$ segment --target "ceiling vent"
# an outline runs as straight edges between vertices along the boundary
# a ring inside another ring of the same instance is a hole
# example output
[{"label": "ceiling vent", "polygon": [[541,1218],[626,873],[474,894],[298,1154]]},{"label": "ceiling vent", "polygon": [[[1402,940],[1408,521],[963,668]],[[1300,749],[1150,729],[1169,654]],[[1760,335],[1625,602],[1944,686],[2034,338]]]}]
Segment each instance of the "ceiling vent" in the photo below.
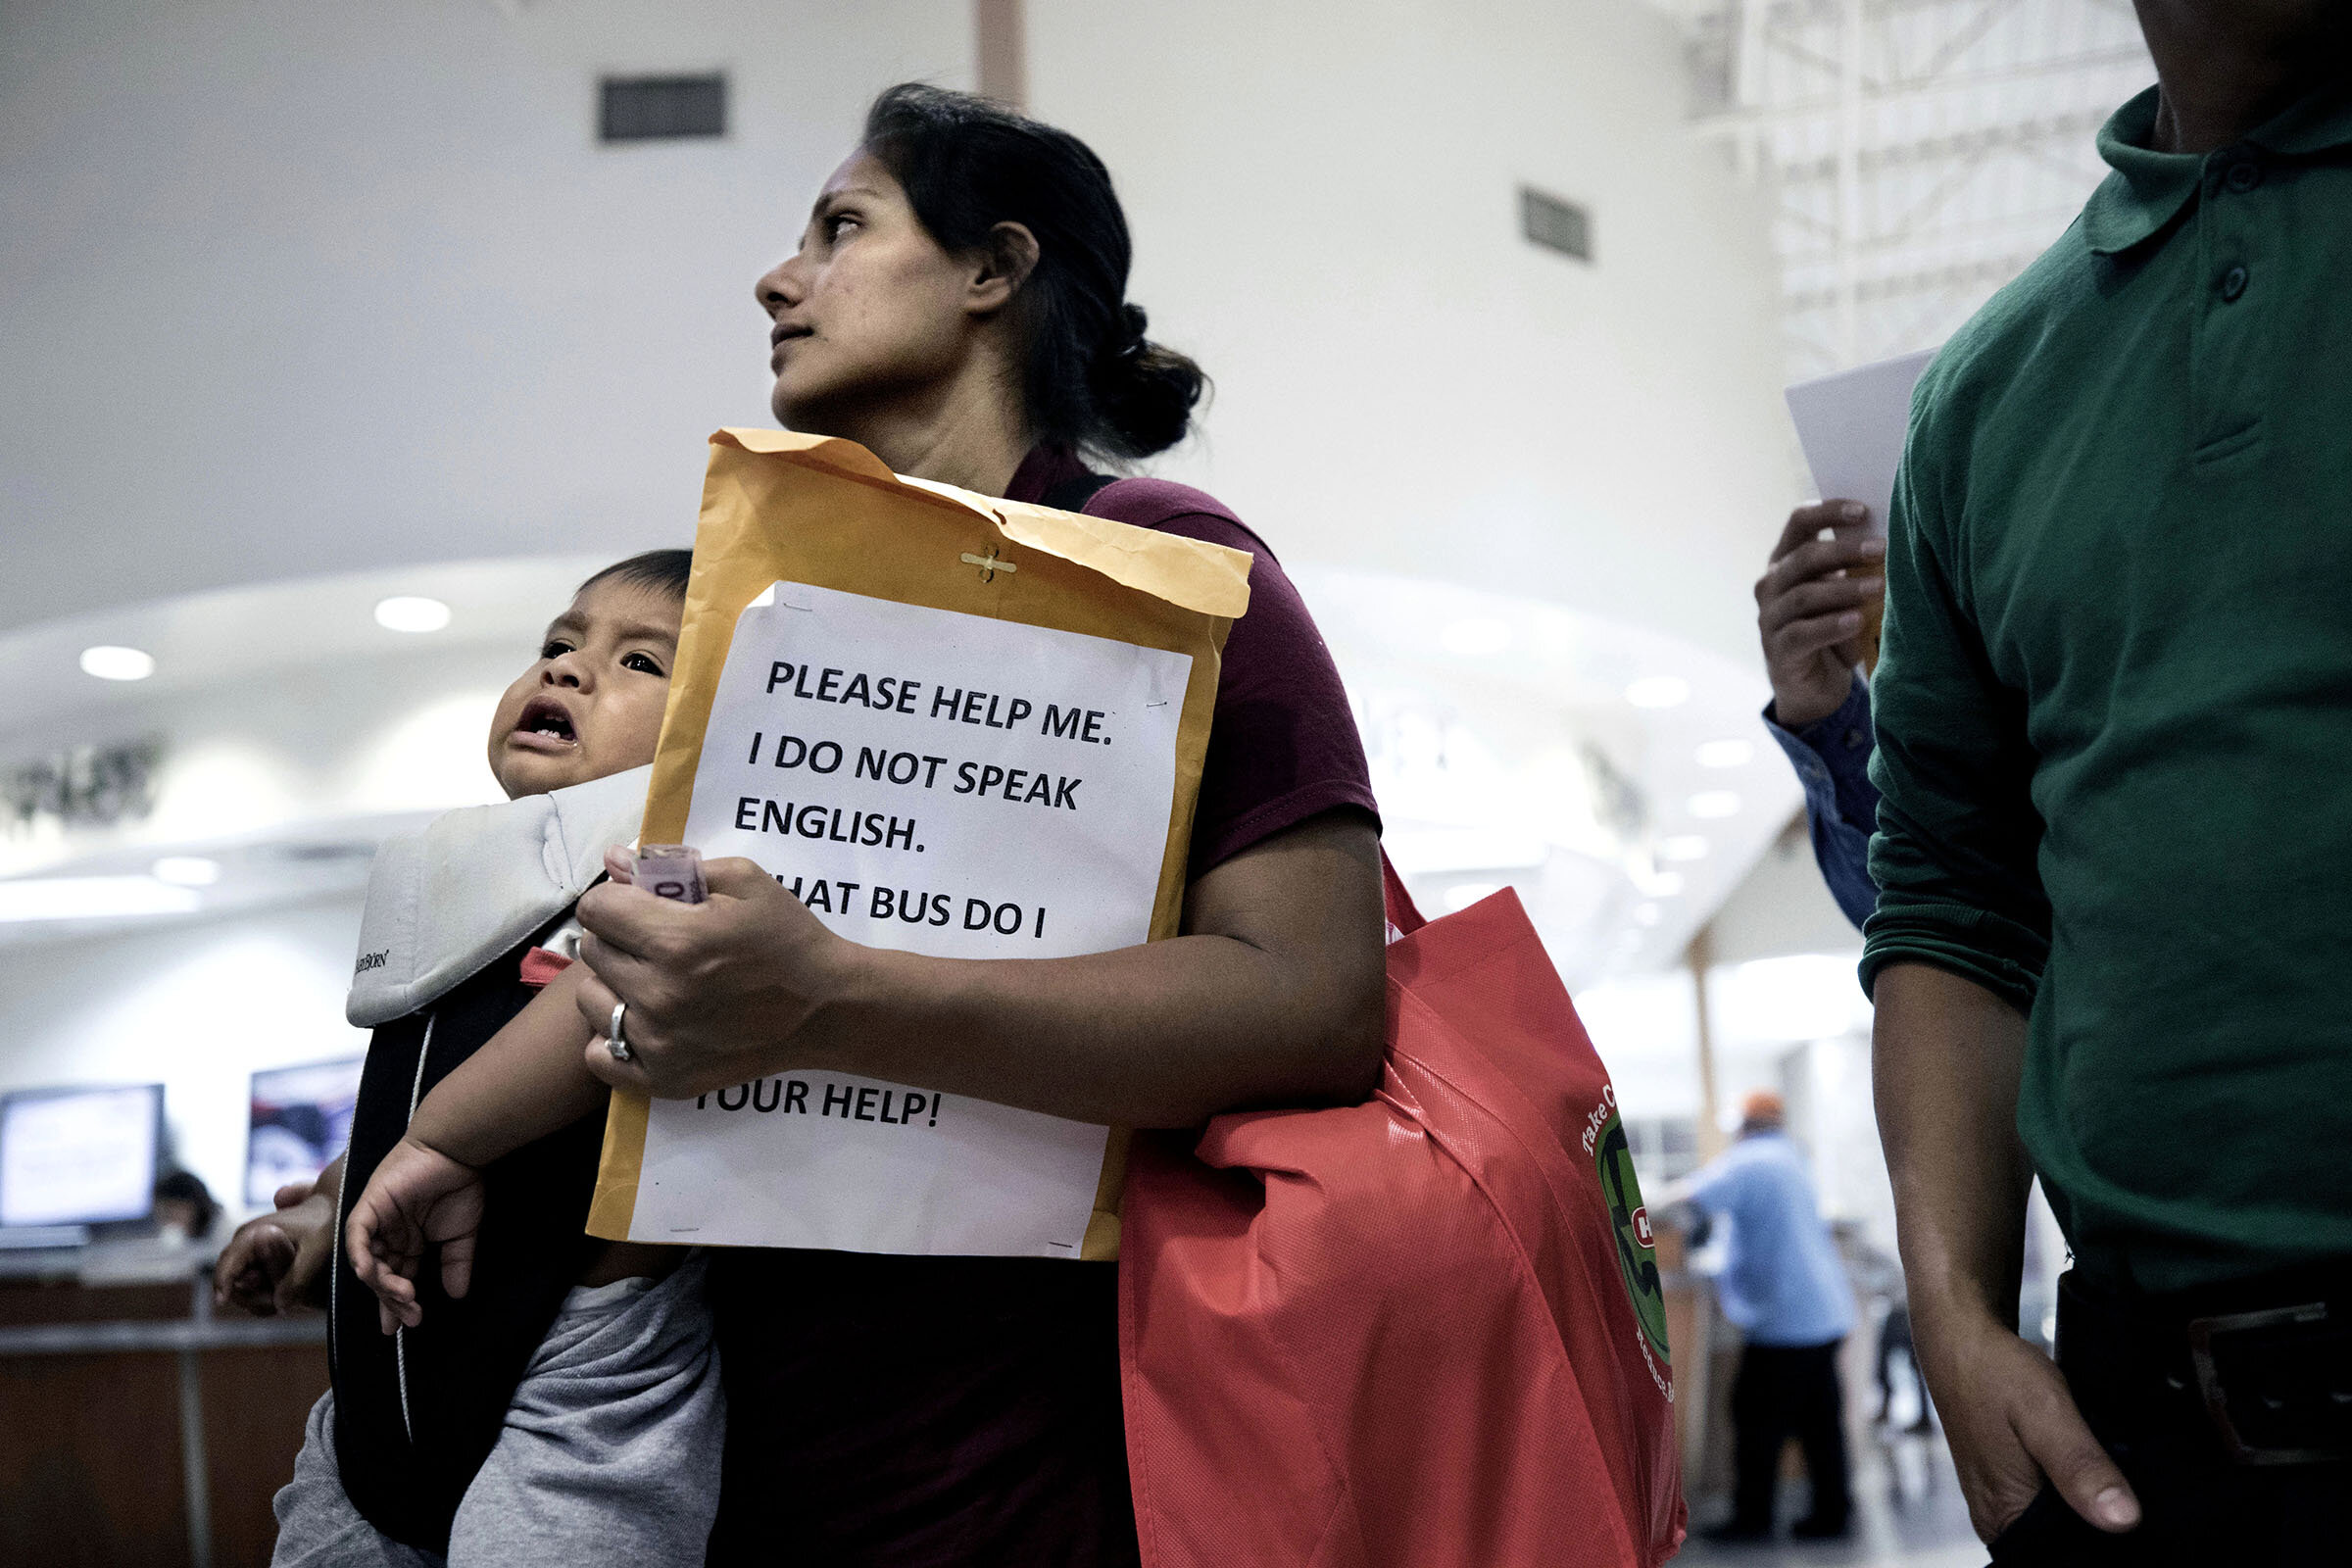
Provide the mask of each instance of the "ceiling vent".
[{"label": "ceiling vent", "polygon": [[1529,186],[1520,187],[1520,201],[1523,234],[1530,242],[1588,263],[1592,261],[1591,220],[1588,209]]},{"label": "ceiling vent", "polygon": [[601,82],[599,139],[607,143],[725,136],[726,130],[727,83],[723,74],[688,75],[606,77]]}]

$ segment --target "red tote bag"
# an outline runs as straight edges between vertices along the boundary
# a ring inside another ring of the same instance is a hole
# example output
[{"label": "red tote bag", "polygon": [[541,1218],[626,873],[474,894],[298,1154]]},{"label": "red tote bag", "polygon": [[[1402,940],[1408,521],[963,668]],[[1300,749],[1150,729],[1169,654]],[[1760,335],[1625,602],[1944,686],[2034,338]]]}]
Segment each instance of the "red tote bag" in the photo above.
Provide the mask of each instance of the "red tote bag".
[{"label": "red tote bag", "polygon": [[1389,871],[1388,1057],[1381,1091],[1357,1107],[1220,1116],[1189,1152],[1180,1140],[1138,1138],[1126,1190],[1120,1278],[1121,1346],[1130,1463],[1144,1568],[1655,1568],[1685,1536],[1662,1300],[1650,1236],[1609,1080],[1516,894],[1506,890],[1459,913],[1425,924]]}]

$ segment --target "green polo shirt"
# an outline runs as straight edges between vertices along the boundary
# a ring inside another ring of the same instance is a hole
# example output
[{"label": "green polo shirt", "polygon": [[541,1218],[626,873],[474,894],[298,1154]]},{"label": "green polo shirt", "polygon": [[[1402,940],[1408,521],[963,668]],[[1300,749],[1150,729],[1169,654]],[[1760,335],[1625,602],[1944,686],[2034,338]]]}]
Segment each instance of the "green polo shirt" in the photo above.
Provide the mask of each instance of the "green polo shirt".
[{"label": "green polo shirt", "polygon": [[1883,893],[1866,932],[1865,987],[1890,962],[1926,961],[1986,986],[2030,1016],[2018,1125],[2082,1265],[2165,1291],[2352,1250],[2352,86],[2335,86],[2207,157],[2151,152],[2154,89],[2120,109],[2098,137],[2112,171],[2068,233],[1952,338],[1918,385],[1892,516],[1873,776],[1884,796],[1869,866]]}]

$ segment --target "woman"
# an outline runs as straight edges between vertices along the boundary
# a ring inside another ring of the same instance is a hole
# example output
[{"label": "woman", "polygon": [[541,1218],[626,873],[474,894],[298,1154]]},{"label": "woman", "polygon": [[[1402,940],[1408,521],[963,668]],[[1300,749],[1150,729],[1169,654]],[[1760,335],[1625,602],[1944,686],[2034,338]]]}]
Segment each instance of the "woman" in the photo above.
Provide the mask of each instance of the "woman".
[{"label": "woman", "polygon": [[[1250,609],[1228,642],[1190,861],[1184,936],[1147,947],[1064,960],[965,962],[863,949],[835,936],[748,860],[712,862],[710,905],[687,911],[627,886],[600,890],[581,907],[591,980],[580,1008],[596,1028],[625,1000],[634,1060],[591,1056],[612,1083],[671,1098],[796,1068],[852,1072],[1096,1122],[1181,1129],[1241,1105],[1355,1102],[1378,1081],[1384,991],[1377,824],[1363,758],[1338,678],[1302,606],[1264,544],[1208,496],[1168,482],[1090,477],[1081,455],[1131,461],[1179,441],[1203,383],[1196,365],[1146,339],[1144,312],[1123,302],[1130,241],[1104,168],[1080,141],[989,102],[923,86],[899,86],[874,103],[861,146],[823,186],[797,253],[758,281],[758,300],[772,321],[773,412],[788,427],[855,439],[901,472],[1016,499],[1065,506],[1254,552]],[[712,1562],[1116,1564],[1137,1558],[1120,1413],[1113,1267],[1061,1261],[768,1250],[724,1254],[712,1279],[732,1428]]]}]

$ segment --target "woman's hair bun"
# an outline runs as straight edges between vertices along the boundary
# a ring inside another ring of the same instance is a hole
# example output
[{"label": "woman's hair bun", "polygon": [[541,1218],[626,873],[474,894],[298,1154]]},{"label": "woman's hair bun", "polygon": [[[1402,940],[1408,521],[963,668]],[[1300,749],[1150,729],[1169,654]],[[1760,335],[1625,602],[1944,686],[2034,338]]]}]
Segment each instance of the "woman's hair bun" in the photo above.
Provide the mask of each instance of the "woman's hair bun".
[{"label": "woman's hair bun", "polygon": [[1090,369],[1089,389],[1101,425],[1096,441],[1119,457],[1141,458],[1172,447],[1186,435],[1192,414],[1206,389],[1207,378],[1193,359],[1148,339],[1148,317],[1140,306],[1126,304],[1119,309],[1118,327],[1106,335]]},{"label": "woman's hair bun", "polygon": [[1141,351],[1148,341],[1149,318],[1142,307],[1128,302],[1120,307],[1119,317],[1123,331],[1119,341],[1118,350],[1121,355],[1131,356]]}]

